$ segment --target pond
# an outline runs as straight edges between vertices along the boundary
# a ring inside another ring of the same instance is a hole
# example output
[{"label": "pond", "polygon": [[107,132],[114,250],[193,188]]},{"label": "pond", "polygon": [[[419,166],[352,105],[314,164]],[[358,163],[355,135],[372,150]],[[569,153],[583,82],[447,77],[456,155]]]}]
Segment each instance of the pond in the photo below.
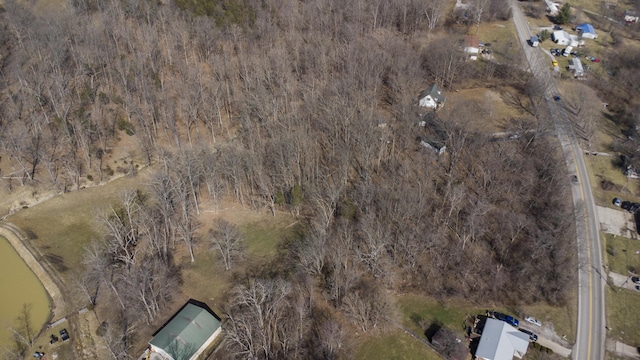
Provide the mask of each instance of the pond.
[{"label": "pond", "polygon": [[29,309],[30,326],[36,336],[43,324],[47,321],[50,312],[48,295],[39,280],[5,238],[0,237],[0,292],[3,296],[0,296],[0,349],[5,349],[13,345],[11,338],[11,333],[8,327],[17,328],[24,327],[24,322],[20,323],[17,319],[24,313],[23,308],[25,304]]}]

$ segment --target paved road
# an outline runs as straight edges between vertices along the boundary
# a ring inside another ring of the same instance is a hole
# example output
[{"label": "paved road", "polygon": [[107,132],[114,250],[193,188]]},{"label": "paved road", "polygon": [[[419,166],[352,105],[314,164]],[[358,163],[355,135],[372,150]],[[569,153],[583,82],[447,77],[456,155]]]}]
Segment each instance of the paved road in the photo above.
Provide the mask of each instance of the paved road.
[{"label": "paved road", "polygon": [[555,125],[556,133],[563,150],[570,175],[577,175],[578,184],[572,184],[572,190],[576,219],[577,244],[579,265],[578,270],[578,322],[576,340],[572,354],[573,359],[587,360],[604,359],[605,324],[604,319],[604,285],[606,276],[603,272],[597,215],[588,175],[582,151],[568,119],[559,102],[554,101],[553,96],[559,94],[548,67],[544,65],[546,60],[542,59],[538,50],[527,45],[526,40],[530,38],[531,34],[527,21],[517,3],[512,0],[513,19],[532,73],[542,82],[546,85],[546,104]]}]

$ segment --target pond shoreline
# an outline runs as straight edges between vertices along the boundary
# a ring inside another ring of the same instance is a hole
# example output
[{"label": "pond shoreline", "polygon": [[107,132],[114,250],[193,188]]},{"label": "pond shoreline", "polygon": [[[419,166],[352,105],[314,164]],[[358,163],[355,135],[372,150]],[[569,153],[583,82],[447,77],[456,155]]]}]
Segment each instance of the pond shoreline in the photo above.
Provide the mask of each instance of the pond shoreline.
[{"label": "pond shoreline", "polygon": [[0,222],[0,236],[6,239],[38,279],[44,288],[49,298],[50,314],[47,323],[44,324],[45,327],[52,319],[56,319],[64,316],[65,304],[62,294],[58,285],[50,273],[45,268],[46,264],[41,263],[38,258],[42,259],[42,255],[37,257],[27,244],[28,238],[18,227],[13,224],[6,222]]}]

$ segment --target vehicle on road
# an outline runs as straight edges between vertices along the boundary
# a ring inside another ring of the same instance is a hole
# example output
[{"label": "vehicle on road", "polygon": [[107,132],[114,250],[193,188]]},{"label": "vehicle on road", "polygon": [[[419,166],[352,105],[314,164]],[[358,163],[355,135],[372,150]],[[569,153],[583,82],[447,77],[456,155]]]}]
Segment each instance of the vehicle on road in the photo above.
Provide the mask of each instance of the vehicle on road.
[{"label": "vehicle on road", "polygon": [[493,314],[496,319],[503,321],[515,327],[518,327],[519,323],[519,321],[513,317],[509,315],[503,314],[498,312],[494,312]]},{"label": "vehicle on road", "polygon": [[620,207],[622,202],[620,198],[614,198],[613,201],[613,205],[616,206]]},{"label": "vehicle on road", "polygon": [[555,59],[551,61],[553,62],[552,63],[553,67],[558,67],[558,63]]},{"label": "vehicle on road", "polygon": [[552,98],[557,102],[559,102],[561,100],[559,96],[557,95],[556,95]]},{"label": "vehicle on road", "polygon": [[525,321],[529,322],[530,323],[534,324],[538,326],[542,326],[541,322],[538,320],[530,316],[526,316],[528,317],[525,317]]},{"label": "vehicle on road", "polygon": [[575,184],[577,184],[579,182],[578,179],[577,175],[572,175],[571,177],[571,181]]},{"label": "vehicle on road", "polygon": [[520,331],[528,335],[529,335],[530,339],[531,342],[535,342],[538,340],[538,336],[534,333],[528,330],[524,329],[517,329]]},{"label": "vehicle on road", "polygon": [[63,341],[68,341],[70,338],[69,333],[68,335],[67,329],[64,329],[60,330],[60,337],[62,340]]}]

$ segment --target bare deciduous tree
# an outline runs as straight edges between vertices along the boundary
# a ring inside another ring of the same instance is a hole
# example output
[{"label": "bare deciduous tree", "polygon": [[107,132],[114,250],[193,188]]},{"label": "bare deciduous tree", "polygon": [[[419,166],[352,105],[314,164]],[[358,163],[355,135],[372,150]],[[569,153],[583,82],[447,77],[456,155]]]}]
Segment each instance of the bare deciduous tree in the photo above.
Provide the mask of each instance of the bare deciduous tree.
[{"label": "bare deciduous tree", "polygon": [[209,231],[209,236],[212,246],[212,250],[218,251],[221,258],[227,271],[231,269],[236,261],[242,258],[244,247],[244,236],[237,227],[237,226],[223,219],[218,219],[214,225],[215,227]]}]

